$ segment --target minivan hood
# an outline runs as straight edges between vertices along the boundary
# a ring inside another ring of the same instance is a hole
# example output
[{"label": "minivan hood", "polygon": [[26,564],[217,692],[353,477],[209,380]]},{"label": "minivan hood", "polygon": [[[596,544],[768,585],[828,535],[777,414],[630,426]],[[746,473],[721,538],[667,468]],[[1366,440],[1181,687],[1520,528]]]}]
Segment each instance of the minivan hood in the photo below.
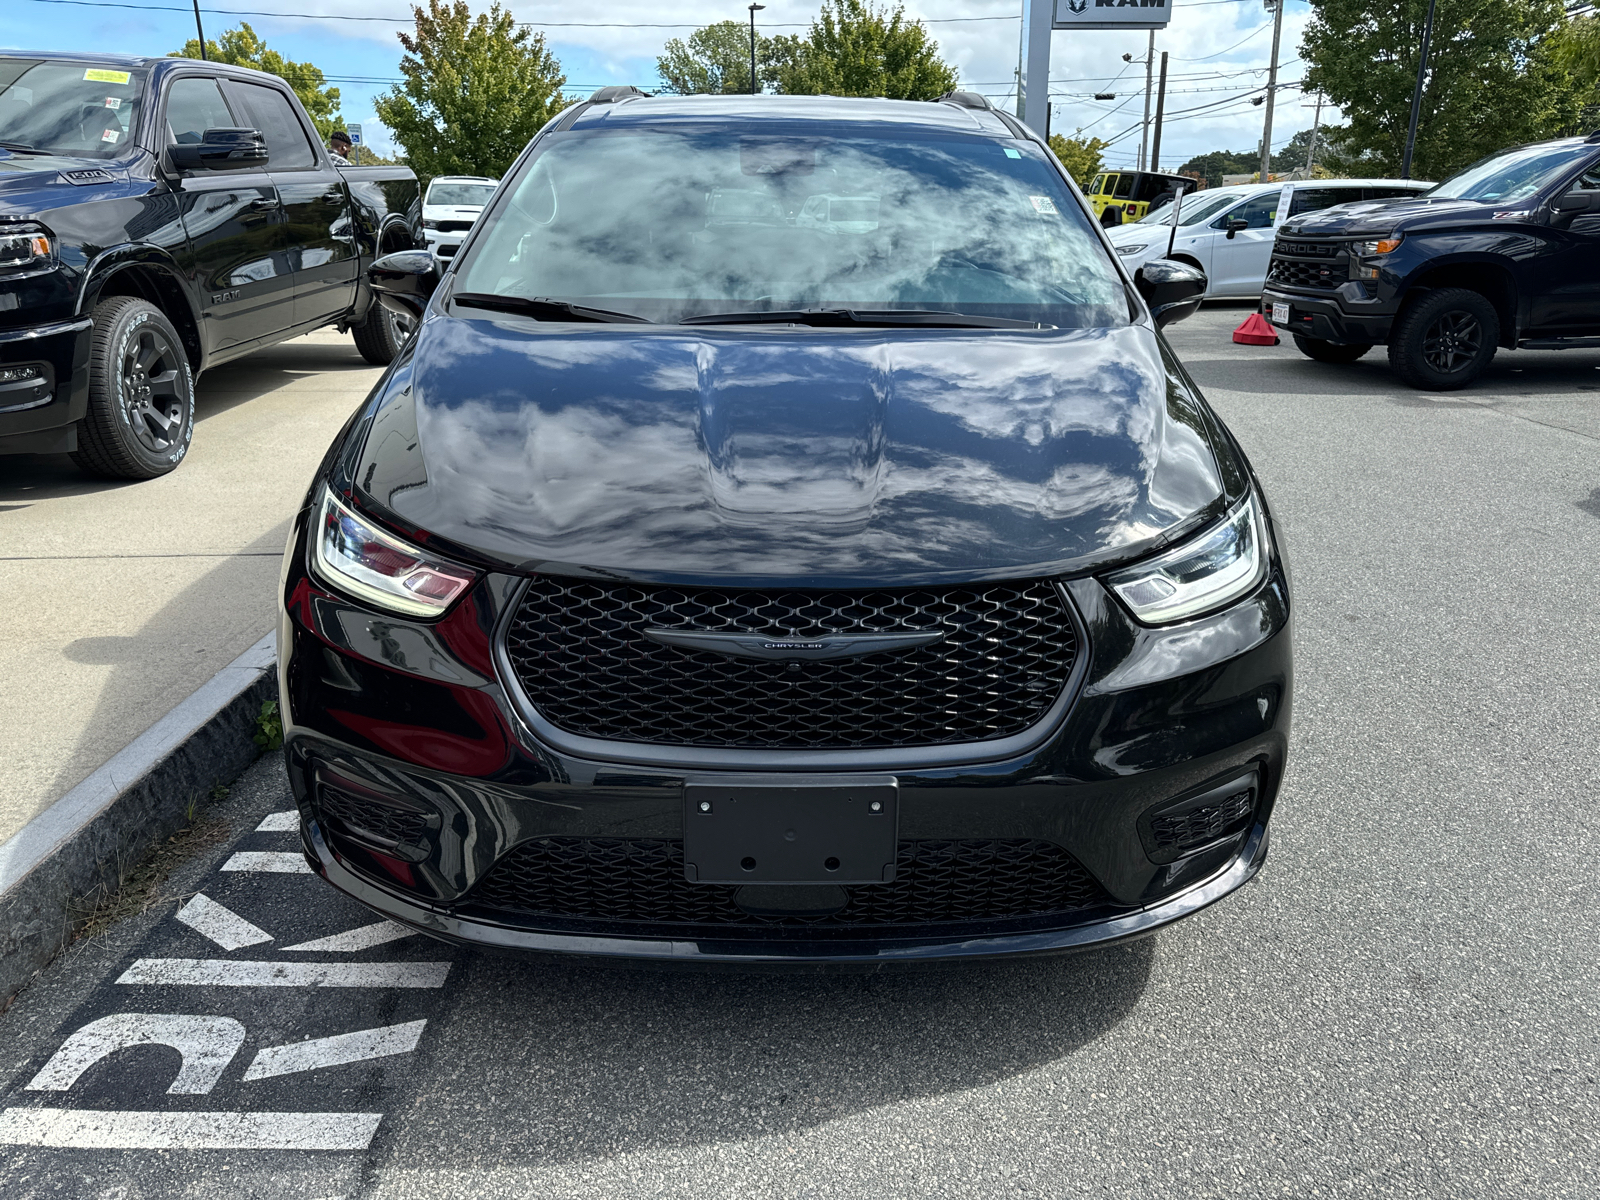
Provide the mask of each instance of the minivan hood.
[{"label": "minivan hood", "polygon": [[541,325],[520,318],[433,316],[426,320],[377,405],[353,476],[360,494],[403,529],[510,568],[661,582],[803,581],[815,586],[1016,577],[1075,570],[1131,555],[1217,511],[1223,503],[1215,421],[1147,326],[1032,333]]}]

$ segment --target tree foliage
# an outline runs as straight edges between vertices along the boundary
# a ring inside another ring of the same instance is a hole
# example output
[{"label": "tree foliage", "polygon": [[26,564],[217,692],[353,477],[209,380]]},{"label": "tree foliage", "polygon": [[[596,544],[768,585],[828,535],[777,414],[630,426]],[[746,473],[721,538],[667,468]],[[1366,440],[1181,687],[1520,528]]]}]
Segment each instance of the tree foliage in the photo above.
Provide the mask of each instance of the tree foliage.
[{"label": "tree foliage", "polygon": [[958,77],[955,68],[938,56],[938,48],[920,21],[908,21],[899,3],[892,10],[880,9],[870,0],[823,0],[821,11],[804,37],[775,39],[777,90],[790,94],[882,97],[911,100],[933,100],[955,89]]},{"label": "tree foliage", "polygon": [[[658,71],[664,82],[663,91],[676,94],[744,94],[750,92],[750,30],[745,23],[729,20],[703,27],[685,39],[669,39],[657,61]],[[799,39],[767,37],[758,30],[756,34],[757,71],[759,91],[776,89],[778,62]]]},{"label": "tree foliage", "polygon": [[[1565,21],[1562,0],[1438,0],[1428,77],[1421,108],[1412,174],[1421,179],[1442,179],[1472,161],[1502,147],[1562,133],[1576,120],[1577,96],[1569,72],[1555,59],[1553,35]],[[1312,0],[1314,12],[1300,49],[1309,66],[1303,82],[1307,92],[1320,90],[1345,113],[1345,125],[1326,128],[1329,166],[1355,173],[1397,175],[1401,166],[1428,0],[1400,0],[1377,6],[1366,0]]]},{"label": "tree foliage", "polygon": [[1048,140],[1049,147],[1079,187],[1086,190],[1095,175],[1101,171],[1103,164],[1103,152],[1108,143],[1096,137],[1085,139],[1078,137],[1068,138],[1059,134],[1052,134]]},{"label": "tree foliage", "polygon": [[495,0],[488,12],[473,16],[465,0],[429,0],[426,8],[414,4],[415,31],[397,34],[406,54],[399,65],[405,80],[374,100],[377,115],[404,149],[407,161],[423,180],[443,174],[503,175],[536,132],[565,105],[560,91],[566,80],[559,63],[546,47],[543,35],[518,27],[512,13]]},{"label": "tree foliage", "polygon": [[[341,124],[339,113],[339,88],[325,86],[324,73],[312,63],[287,60],[278,52],[269,48],[247,22],[237,28],[228,30],[217,40],[206,39],[207,58],[211,61],[257,69],[283,78],[296,94],[324,140]],[[201,58],[199,39],[189,39],[181,50],[171,53],[169,57]]]},{"label": "tree foliage", "polygon": [[[901,6],[880,10],[872,0],[823,0],[821,11],[805,36],[756,34],[757,81],[760,91],[805,95],[865,96],[917,100],[935,99],[956,88],[957,71],[938,56],[938,47],[920,22],[906,20]],[[750,91],[749,26],[736,21],[724,21],[702,28],[688,38],[668,40],[657,63],[666,91],[682,94],[746,93]]]}]

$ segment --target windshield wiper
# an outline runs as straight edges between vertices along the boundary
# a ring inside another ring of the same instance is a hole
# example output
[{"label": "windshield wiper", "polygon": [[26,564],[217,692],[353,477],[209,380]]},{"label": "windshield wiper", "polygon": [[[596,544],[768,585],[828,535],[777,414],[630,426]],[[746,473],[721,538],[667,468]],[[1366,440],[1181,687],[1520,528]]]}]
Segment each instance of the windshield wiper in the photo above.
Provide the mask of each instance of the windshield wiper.
[{"label": "windshield wiper", "polygon": [[0,140],[0,147],[14,152],[41,155],[50,155],[51,151],[40,149],[24,143]]},{"label": "windshield wiper", "polygon": [[650,323],[647,318],[634,314],[585,306],[545,297],[529,297],[466,292],[453,294],[450,298],[453,303],[527,316],[533,319],[558,321]]},{"label": "windshield wiper", "polygon": [[841,308],[814,308],[803,310],[781,311],[741,311],[693,316],[681,319],[680,324],[801,324],[820,327],[918,326],[925,327],[1025,329],[1054,328],[1035,322],[934,310],[876,310]]}]

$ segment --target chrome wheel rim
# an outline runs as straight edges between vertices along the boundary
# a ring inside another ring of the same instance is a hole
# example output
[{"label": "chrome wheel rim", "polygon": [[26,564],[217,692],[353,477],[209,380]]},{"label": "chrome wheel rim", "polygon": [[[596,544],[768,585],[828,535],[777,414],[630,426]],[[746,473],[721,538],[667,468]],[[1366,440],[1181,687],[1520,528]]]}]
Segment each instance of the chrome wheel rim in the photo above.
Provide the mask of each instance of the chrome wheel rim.
[{"label": "chrome wheel rim", "polygon": [[384,311],[389,322],[392,338],[397,348],[404,346],[415,332],[417,322],[413,318],[399,314],[386,307]]},{"label": "chrome wheel rim", "polygon": [[1482,347],[1483,328],[1475,315],[1462,309],[1441,313],[1425,330],[1423,342],[1423,359],[1431,369],[1444,374],[1456,373],[1469,365],[1478,357]]},{"label": "chrome wheel rim", "polygon": [[134,331],[125,342],[121,362],[122,402],[125,422],[142,448],[152,454],[165,454],[182,442],[187,419],[180,352],[160,330],[146,325]]}]

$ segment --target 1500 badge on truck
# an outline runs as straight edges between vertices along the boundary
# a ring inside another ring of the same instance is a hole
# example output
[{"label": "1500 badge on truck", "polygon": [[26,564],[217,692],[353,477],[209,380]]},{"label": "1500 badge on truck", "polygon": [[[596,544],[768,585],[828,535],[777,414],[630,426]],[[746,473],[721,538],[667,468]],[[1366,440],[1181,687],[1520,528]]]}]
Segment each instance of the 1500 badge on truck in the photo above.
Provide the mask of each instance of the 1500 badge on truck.
[{"label": "1500 badge on truck", "polygon": [[0,453],[71,453],[80,467],[100,476],[146,480],[181,463],[194,432],[194,380],[204,369],[328,324],[349,330],[368,361],[386,365],[409,335],[408,321],[375,303],[362,269],[381,254],[423,246],[418,181],[407,167],[336,167],[292,91],[278,77],[224,64],[178,59],[27,52],[0,55]]},{"label": "1500 badge on truck", "polygon": [[1377,344],[1387,344],[1390,365],[1408,384],[1427,390],[1463,388],[1481,375],[1498,349],[1600,348],[1600,134],[1592,135],[1515,147],[1483,159],[1415,199],[1342,205],[1287,222],[1278,235],[1261,300],[1271,323],[1293,334],[1298,349],[1315,360],[1332,363],[1354,362]]}]

